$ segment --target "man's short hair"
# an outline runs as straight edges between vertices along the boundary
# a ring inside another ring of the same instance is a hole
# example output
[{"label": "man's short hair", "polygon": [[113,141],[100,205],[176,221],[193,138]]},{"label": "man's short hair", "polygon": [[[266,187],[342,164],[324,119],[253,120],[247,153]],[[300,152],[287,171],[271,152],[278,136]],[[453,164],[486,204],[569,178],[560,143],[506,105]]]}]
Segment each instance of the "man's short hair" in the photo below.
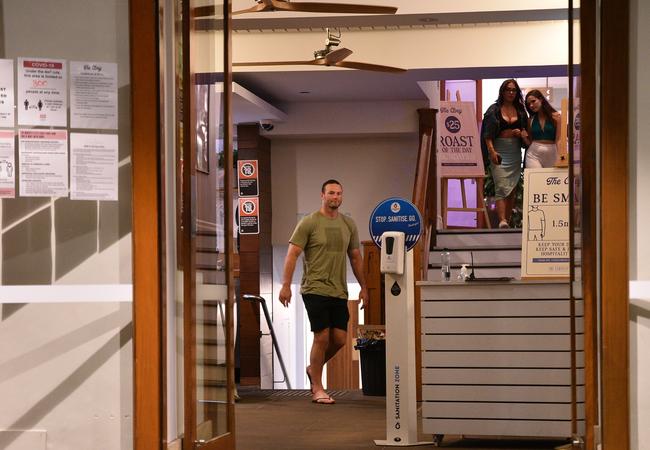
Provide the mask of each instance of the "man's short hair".
[{"label": "man's short hair", "polygon": [[338,185],[342,187],[341,183],[338,181],[334,179],[329,179],[322,184],[322,188],[320,192],[325,193],[325,189],[328,184],[334,184]]}]

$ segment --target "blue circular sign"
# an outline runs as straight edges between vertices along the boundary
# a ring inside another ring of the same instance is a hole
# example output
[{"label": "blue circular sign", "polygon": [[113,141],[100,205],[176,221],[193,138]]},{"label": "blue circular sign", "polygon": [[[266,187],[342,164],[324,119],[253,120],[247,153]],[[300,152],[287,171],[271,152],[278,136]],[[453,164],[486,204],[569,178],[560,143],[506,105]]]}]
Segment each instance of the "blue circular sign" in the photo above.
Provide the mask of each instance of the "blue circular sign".
[{"label": "blue circular sign", "polygon": [[407,250],[411,250],[416,244],[422,232],[422,219],[419,211],[411,202],[401,198],[393,197],[382,201],[378,204],[370,215],[369,226],[369,230],[372,240],[377,246],[381,247],[381,235],[387,231],[403,232],[405,235],[405,245]]}]

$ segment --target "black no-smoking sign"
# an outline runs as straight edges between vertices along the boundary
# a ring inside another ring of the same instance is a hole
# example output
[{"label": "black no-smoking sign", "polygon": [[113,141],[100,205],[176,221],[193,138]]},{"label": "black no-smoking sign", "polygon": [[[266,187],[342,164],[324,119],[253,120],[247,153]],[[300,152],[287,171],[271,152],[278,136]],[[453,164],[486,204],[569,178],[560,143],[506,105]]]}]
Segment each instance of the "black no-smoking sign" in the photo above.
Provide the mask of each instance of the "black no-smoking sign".
[{"label": "black no-smoking sign", "polygon": [[239,205],[238,210],[239,214],[239,234],[259,234],[259,201],[257,197],[253,197],[251,198],[239,198]]},{"label": "black no-smoking sign", "polygon": [[258,160],[238,160],[238,178],[239,196],[244,197],[259,196],[258,170]]}]

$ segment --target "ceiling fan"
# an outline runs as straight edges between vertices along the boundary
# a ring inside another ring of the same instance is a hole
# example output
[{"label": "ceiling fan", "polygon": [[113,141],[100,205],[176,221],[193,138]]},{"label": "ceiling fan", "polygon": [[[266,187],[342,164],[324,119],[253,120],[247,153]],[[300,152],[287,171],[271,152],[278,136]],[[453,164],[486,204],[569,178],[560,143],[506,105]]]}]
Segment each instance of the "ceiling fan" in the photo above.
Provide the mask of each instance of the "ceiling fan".
[{"label": "ceiling fan", "polygon": [[[248,13],[280,11],[293,12],[323,13],[346,14],[396,14],[397,7],[354,4],[322,3],[323,2],[291,2],[288,0],[254,0],[257,4],[249,8],[232,12],[232,15],[236,15]],[[215,7],[212,5],[194,8],[194,17],[202,17],[215,15]]]},{"label": "ceiling fan", "polygon": [[232,63],[232,67],[257,66],[299,65],[331,66],[379,72],[400,73],[407,71],[404,69],[395,67],[373,64],[349,61],[344,60],[353,53],[351,49],[343,48],[333,50],[332,48],[338,46],[341,41],[341,35],[340,30],[336,29],[336,34],[326,27],[327,36],[325,49],[318,50],[314,52],[314,59],[305,61],[277,61],[255,62],[236,62]]}]

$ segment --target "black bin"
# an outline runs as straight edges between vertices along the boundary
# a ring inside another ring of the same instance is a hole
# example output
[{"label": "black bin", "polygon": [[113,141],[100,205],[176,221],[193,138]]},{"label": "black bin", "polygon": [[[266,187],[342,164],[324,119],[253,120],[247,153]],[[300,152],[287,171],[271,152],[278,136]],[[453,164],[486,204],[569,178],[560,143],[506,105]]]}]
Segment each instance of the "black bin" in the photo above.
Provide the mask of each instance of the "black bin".
[{"label": "black bin", "polygon": [[373,396],[386,396],[386,345],[385,340],[359,338],[354,348],[360,351],[360,360],[362,384],[362,391],[364,395]]}]

